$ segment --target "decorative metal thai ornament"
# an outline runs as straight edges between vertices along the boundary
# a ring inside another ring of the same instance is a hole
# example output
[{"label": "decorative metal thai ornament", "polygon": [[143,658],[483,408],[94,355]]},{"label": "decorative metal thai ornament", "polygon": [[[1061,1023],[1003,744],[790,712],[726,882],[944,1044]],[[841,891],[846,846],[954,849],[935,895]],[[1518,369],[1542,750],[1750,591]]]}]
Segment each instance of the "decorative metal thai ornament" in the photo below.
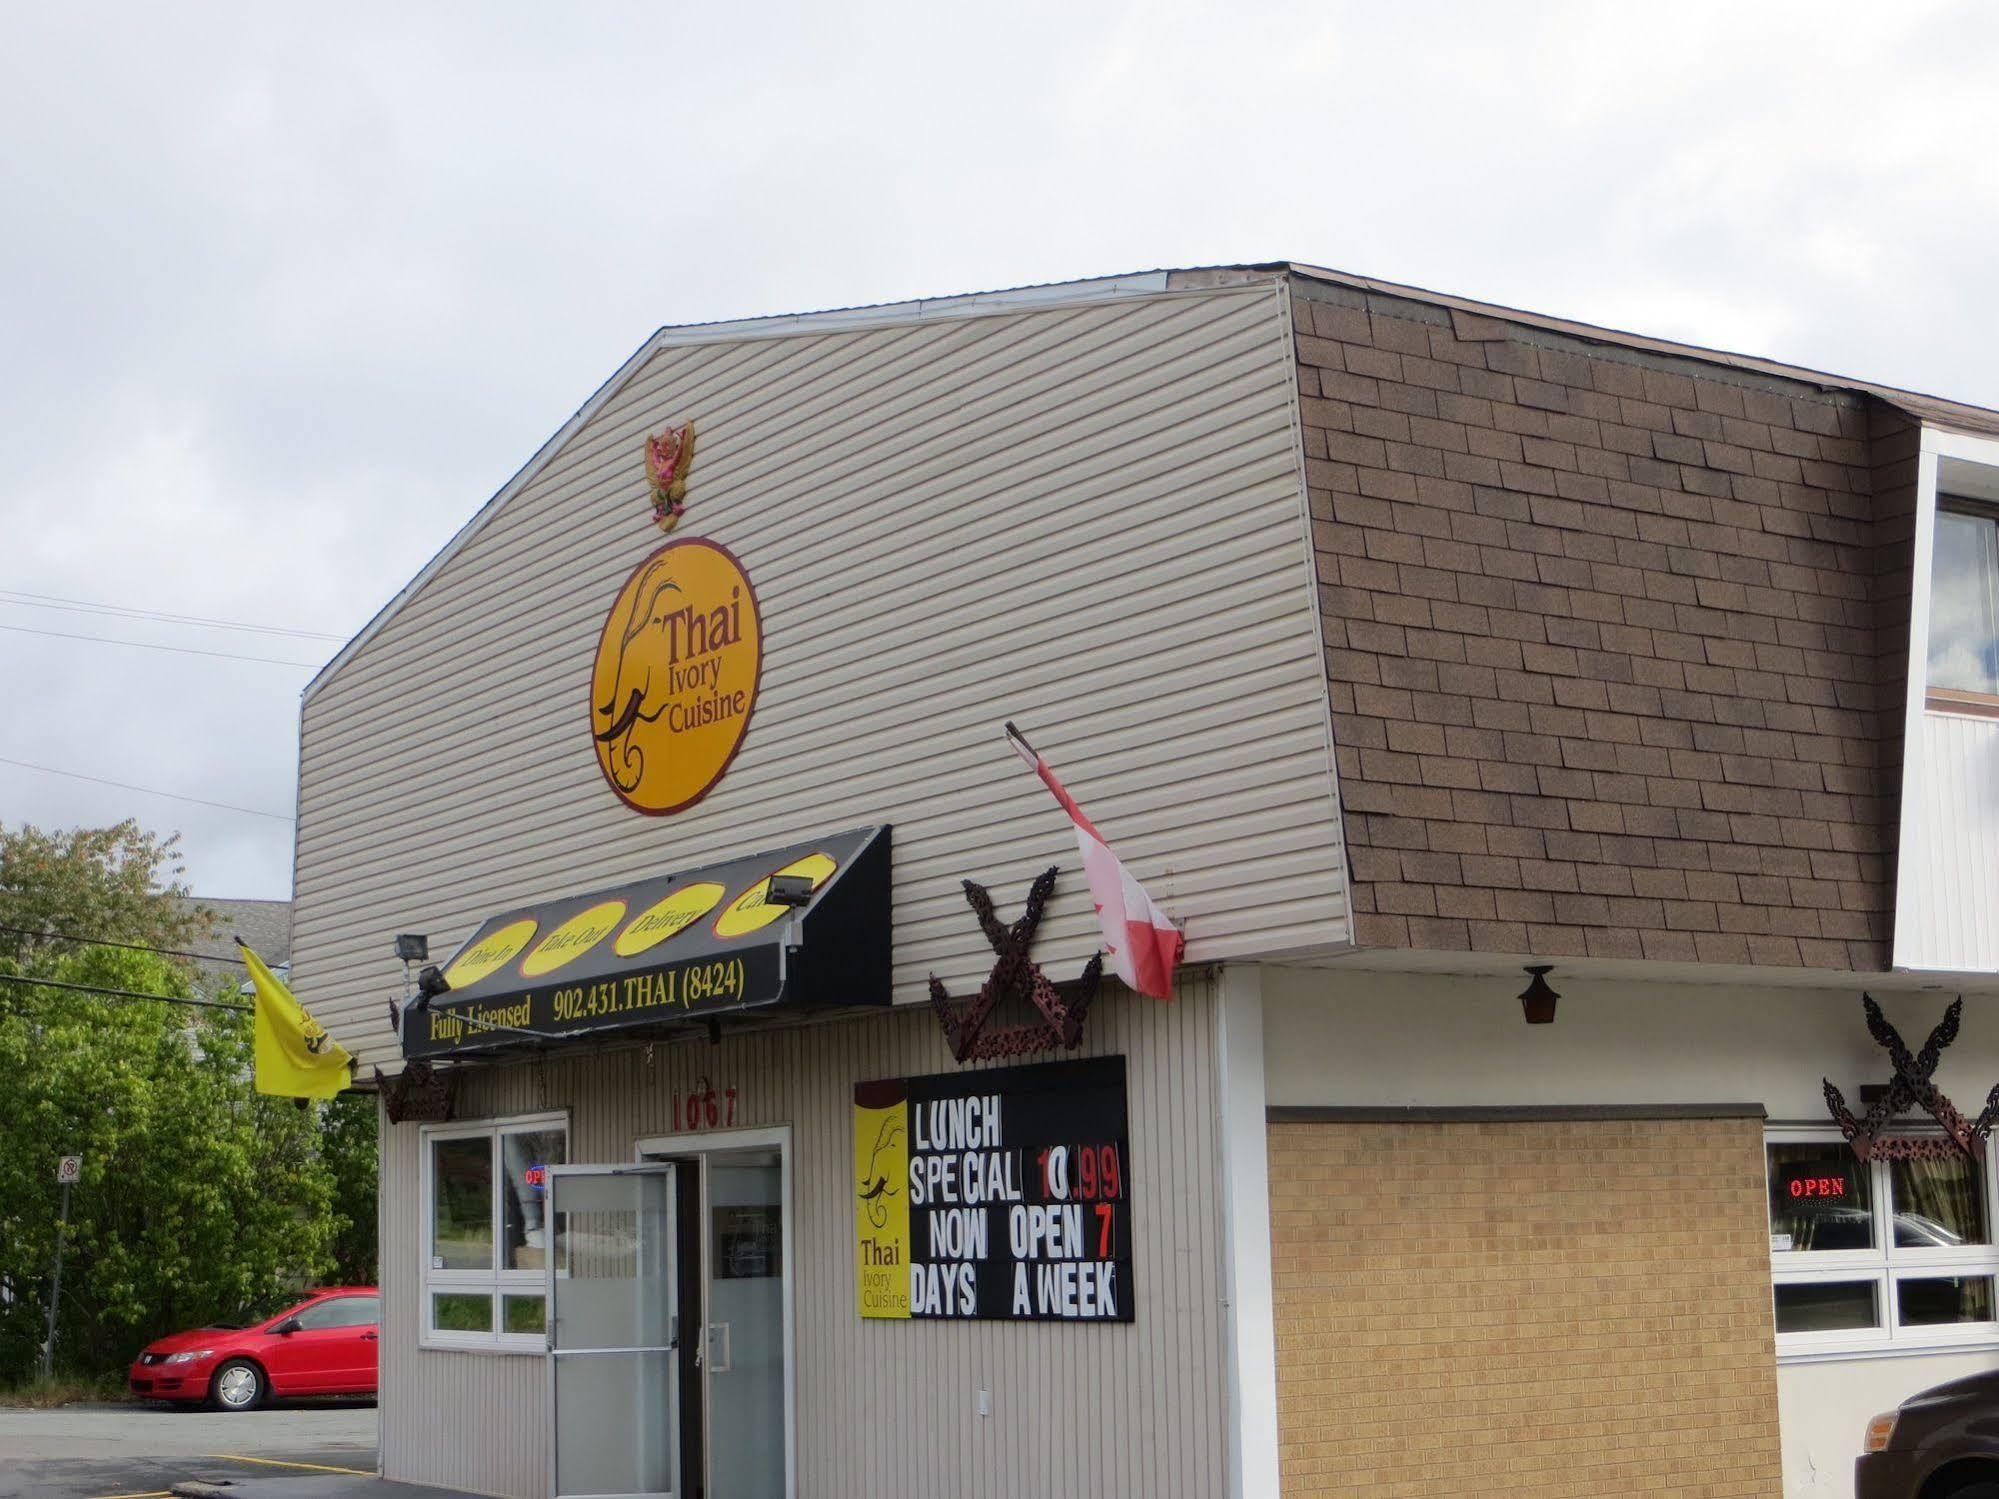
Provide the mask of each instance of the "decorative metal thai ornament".
[{"label": "decorative metal thai ornament", "polygon": [[695,424],[691,420],[678,428],[669,428],[645,441],[643,455],[651,493],[654,521],[662,532],[671,532],[684,512],[687,477],[695,447]]},{"label": "decorative metal thai ornament", "polygon": [[451,1073],[440,1073],[427,1062],[415,1059],[407,1064],[404,1071],[396,1077],[385,1078],[378,1067],[375,1071],[375,1079],[382,1094],[386,1113],[391,1123],[418,1122],[432,1123],[447,1122],[452,1116],[455,1090]]},{"label": "decorative metal thai ornament", "polygon": [[[1073,1049],[1080,1044],[1084,1019],[1101,983],[1102,953],[1091,956],[1070,996],[1065,998],[1027,956],[1059,872],[1054,866],[1033,880],[1022,915],[1009,927],[999,922],[989,891],[971,880],[962,881],[966,897],[997,958],[979,994],[966,1005],[958,1006],[934,975],[929,980],[930,999],[955,1058],[959,1062],[1023,1056],[1060,1047]],[[1005,999],[1031,1004],[1042,1020],[986,1031],[991,1012]]]},{"label": "decorative metal thai ornament", "polygon": [[[1943,1160],[1957,1156],[1980,1161],[1999,1114],[1999,1085],[1994,1085],[1976,1122],[1968,1122],[1931,1081],[1942,1051],[1957,1038],[1963,998],[1953,1001],[1919,1053],[1912,1054],[1871,996],[1862,995],[1869,1033],[1888,1052],[1895,1069],[1889,1085],[1861,1120],[1851,1114],[1839,1089],[1828,1079],[1822,1079],[1827,1107],[1859,1160]],[[1881,1131],[1896,1117],[1918,1103],[1943,1130],[1943,1135],[1885,1136]]]}]

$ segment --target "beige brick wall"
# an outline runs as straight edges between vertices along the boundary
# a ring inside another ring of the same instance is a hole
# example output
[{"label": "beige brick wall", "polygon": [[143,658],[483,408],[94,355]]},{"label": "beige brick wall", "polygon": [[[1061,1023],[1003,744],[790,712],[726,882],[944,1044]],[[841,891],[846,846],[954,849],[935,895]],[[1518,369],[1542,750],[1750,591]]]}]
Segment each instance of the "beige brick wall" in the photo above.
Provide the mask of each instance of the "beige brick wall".
[{"label": "beige brick wall", "polygon": [[1474,1123],[1277,1123],[1269,1133],[1283,1496],[1526,1495],[1557,1496],[1778,1496],[1781,1480],[1761,1129],[1757,1120]]}]

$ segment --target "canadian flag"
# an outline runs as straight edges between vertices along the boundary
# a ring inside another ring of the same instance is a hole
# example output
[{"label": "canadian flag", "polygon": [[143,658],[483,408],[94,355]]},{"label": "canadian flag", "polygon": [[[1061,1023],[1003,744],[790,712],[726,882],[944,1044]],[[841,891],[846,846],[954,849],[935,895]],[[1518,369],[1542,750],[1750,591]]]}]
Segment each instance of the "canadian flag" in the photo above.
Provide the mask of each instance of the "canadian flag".
[{"label": "canadian flag", "polygon": [[1132,990],[1160,999],[1171,999],[1174,974],[1184,952],[1184,936],[1109,848],[1107,842],[1045,762],[1010,721],[1004,726],[1009,743],[1045,784],[1073,822],[1084,869],[1104,937],[1106,960],[1112,972]]}]

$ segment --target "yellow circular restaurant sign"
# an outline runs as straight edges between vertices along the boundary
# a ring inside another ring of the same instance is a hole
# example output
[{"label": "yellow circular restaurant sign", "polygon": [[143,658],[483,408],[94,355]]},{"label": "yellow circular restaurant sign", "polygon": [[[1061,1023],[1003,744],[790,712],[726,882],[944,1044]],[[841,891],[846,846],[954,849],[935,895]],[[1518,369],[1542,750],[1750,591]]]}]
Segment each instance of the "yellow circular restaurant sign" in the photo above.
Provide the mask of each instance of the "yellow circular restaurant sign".
[{"label": "yellow circular restaurant sign", "polygon": [[590,950],[616,927],[625,915],[627,904],[622,898],[601,902],[571,916],[547,935],[521,963],[522,977],[535,978],[553,972]]},{"label": "yellow circular restaurant sign", "polygon": [[718,782],[742,743],[757,695],[762,657],[761,620],[751,583],[737,559],[720,544],[688,538],[659,548],[632,572],[611,609],[598,644],[590,698],[593,743],[598,765],[620,799],[636,810],[659,816],[693,806]]},{"label": "yellow circular restaurant sign", "polygon": [[508,963],[525,948],[536,932],[538,924],[534,918],[523,918],[496,929],[472,947],[456,955],[443,976],[452,990],[464,989],[480,981]]},{"label": "yellow circular restaurant sign", "polygon": [[614,951],[621,958],[636,956],[673,937],[712,910],[726,892],[723,885],[713,882],[698,882],[674,891],[628,923],[615,940]]}]

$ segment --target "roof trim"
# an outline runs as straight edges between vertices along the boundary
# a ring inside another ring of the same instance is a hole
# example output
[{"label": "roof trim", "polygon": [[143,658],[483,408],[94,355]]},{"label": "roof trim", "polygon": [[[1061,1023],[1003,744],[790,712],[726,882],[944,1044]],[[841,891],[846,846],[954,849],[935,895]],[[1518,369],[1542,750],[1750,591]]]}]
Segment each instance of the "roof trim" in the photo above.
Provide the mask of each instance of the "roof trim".
[{"label": "roof trim", "polygon": [[533,455],[355,635],[307,683],[301,692],[301,704],[307,703],[406,606],[423,587],[524,488],[534,480],[567,444],[660,349],[670,346],[784,337],[835,330],[854,330],[945,317],[958,317],[1167,292],[1172,272],[1157,271],[805,313],[669,326],[656,330]]},{"label": "roof trim", "polygon": [[1463,313],[1558,333],[1585,341],[1680,357],[1710,364],[1875,397],[1924,422],[1970,433],[1999,433],[1999,412],[1944,398],[1863,381],[1812,368],[1565,319],[1292,261],[1281,267],[1299,277],[1369,293],[1428,304]]}]

